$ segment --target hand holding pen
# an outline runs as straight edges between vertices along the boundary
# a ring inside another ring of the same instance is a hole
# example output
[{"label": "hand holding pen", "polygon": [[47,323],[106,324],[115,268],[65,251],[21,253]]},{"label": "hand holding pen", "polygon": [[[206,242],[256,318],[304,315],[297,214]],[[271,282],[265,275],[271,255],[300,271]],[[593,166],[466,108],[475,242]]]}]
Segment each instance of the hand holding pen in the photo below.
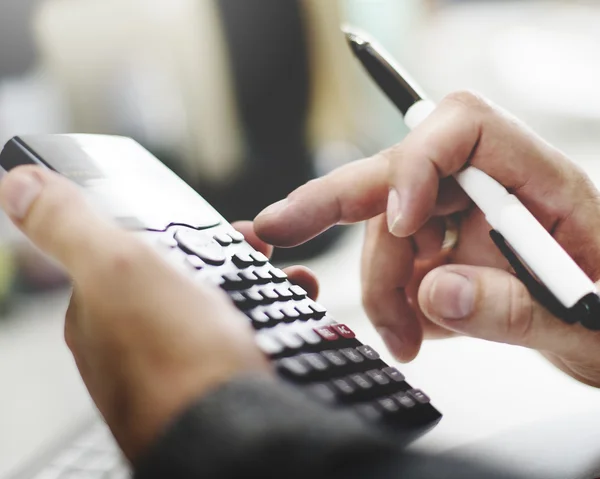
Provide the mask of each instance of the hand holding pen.
[{"label": "hand holding pen", "polygon": [[[306,241],[333,225],[368,221],[362,261],[363,302],[367,313],[395,356],[402,361],[409,361],[417,355],[423,338],[438,338],[461,334],[540,350],[562,369],[586,382],[600,386],[600,335],[579,324],[569,324],[556,318],[549,307],[536,300],[537,290],[516,276],[512,264],[517,257],[510,245],[501,251],[490,237],[489,218],[460,185],[458,175],[468,166],[474,167],[515,197],[576,266],[578,279],[585,287],[579,291],[583,298],[594,293],[594,282],[600,278],[600,194],[581,170],[563,155],[506,113],[476,95],[462,92],[449,95],[435,108],[430,108],[403,142],[370,158],[349,164],[294,191],[287,198],[259,215],[255,223],[256,232],[266,241],[279,246],[289,247]],[[457,246],[449,251],[443,249],[446,216],[459,217]],[[566,288],[572,286],[569,272],[555,277],[563,280]],[[589,315],[589,326],[594,326],[595,315]],[[553,265],[554,256],[549,254],[546,262]],[[536,249],[535,239],[529,238],[531,248]]]}]

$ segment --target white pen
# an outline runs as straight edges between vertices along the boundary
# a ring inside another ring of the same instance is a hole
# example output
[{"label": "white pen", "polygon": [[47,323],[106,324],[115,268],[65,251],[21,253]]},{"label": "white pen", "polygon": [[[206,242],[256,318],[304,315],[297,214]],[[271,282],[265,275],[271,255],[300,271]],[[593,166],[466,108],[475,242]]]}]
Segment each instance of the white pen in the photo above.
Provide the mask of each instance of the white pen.
[{"label": "white pen", "polygon": [[[488,222],[494,231],[496,244],[501,237],[516,256],[509,251],[502,251],[514,267],[516,257],[560,304],[553,307],[552,301],[535,288],[531,288],[531,282],[524,281],[534,296],[553,312],[569,322],[580,322],[590,329],[600,329],[600,298],[597,287],[593,282],[522,203],[498,182],[480,170],[471,166],[454,175],[462,188],[485,215]],[[347,40],[353,52],[373,79],[400,111],[408,128],[413,130],[435,110],[436,105],[428,99],[417,85],[380,46],[363,34],[345,28]],[[525,268],[519,268],[519,277],[523,280],[526,272]]]}]

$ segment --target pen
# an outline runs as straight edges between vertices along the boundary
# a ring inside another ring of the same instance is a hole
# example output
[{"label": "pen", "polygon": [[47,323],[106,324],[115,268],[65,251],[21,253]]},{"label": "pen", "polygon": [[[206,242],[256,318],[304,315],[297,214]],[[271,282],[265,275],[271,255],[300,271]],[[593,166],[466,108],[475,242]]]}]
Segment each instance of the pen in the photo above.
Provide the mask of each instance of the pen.
[{"label": "pen", "polygon": [[[532,295],[551,312],[566,322],[579,323],[590,330],[600,330],[600,296],[594,283],[518,199],[507,191],[501,184],[480,170],[471,166],[454,175],[458,183],[484,214],[492,229],[490,236]],[[434,111],[436,106],[409,76],[390,56],[386,51],[365,35],[349,29],[345,29],[347,41],[354,54],[372,78],[399,110],[408,128],[413,130]]]}]

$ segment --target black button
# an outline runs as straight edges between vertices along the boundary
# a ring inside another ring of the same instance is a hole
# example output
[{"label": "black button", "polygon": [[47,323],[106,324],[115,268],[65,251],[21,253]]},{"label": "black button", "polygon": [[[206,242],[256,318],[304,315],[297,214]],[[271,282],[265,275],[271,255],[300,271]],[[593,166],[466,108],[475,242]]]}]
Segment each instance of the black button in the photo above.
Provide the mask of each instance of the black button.
[{"label": "black button", "polygon": [[208,264],[218,266],[223,265],[227,259],[224,251],[222,247],[204,234],[190,230],[181,230],[176,235],[176,239],[180,248],[186,252],[197,256],[203,260]]},{"label": "black button", "polygon": [[273,303],[279,300],[279,295],[273,290],[269,288],[266,288],[259,291],[262,296],[264,297],[265,301],[265,303]]},{"label": "black button", "polygon": [[287,305],[283,307],[282,306],[281,311],[285,317],[287,321],[294,321],[300,318],[300,313],[291,305]]},{"label": "black button", "polygon": [[366,377],[365,375],[361,374],[355,374],[348,377],[363,390],[367,390],[373,387],[373,382]]},{"label": "black button", "polygon": [[289,291],[293,294],[293,298],[296,300],[301,300],[307,297],[308,293],[302,288],[300,286],[294,285],[289,288]]},{"label": "black button", "polygon": [[268,263],[268,258],[263,254],[259,252],[255,252],[251,254],[251,256],[254,261],[254,265],[257,266],[262,266]]},{"label": "black button", "polygon": [[318,371],[324,371],[328,369],[329,365],[323,357],[318,354],[314,353],[315,354],[306,354],[301,357],[315,370]]},{"label": "black button", "polygon": [[373,360],[378,360],[380,359],[380,355],[374,350],[369,346],[361,346],[356,349],[361,353],[368,359]]},{"label": "black button", "polygon": [[332,384],[338,392],[345,396],[350,396],[356,392],[356,387],[353,383],[346,379],[340,379],[332,380]]},{"label": "black button", "polygon": [[395,400],[405,409],[410,409],[414,408],[417,404],[415,400],[410,397],[405,393],[399,393],[394,396]]},{"label": "black button", "polygon": [[371,404],[361,404],[355,407],[355,409],[360,416],[370,421],[377,421],[381,419],[382,415],[379,409],[375,405]]},{"label": "black button", "polygon": [[274,269],[270,271],[270,273],[274,282],[279,283],[286,281],[288,277],[286,273],[283,271],[279,269]]},{"label": "black button", "polygon": [[242,309],[248,304],[248,300],[247,299],[242,293],[238,292],[235,292],[230,295],[230,297],[237,307]]},{"label": "black button", "polygon": [[311,309],[313,310],[315,314],[314,313],[315,318],[320,318],[324,317],[327,311],[326,308],[321,305],[317,303],[313,303],[311,304],[310,305]]},{"label": "black button", "polygon": [[364,357],[355,350],[350,348],[346,348],[348,349],[344,349],[340,350],[340,353],[349,360],[354,363],[360,363],[364,361]]},{"label": "black button", "polygon": [[277,331],[277,337],[288,349],[295,350],[300,349],[305,344],[301,337],[293,331],[287,330]]},{"label": "black button", "polygon": [[225,234],[219,234],[214,237],[214,238],[221,246],[225,247],[230,246],[233,242],[233,240],[229,235]]},{"label": "black button", "polygon": [[323,351],[321,354],[331,363],[335,366],[340,367],[344,366],[347,364],[347,360],[339,353],[336,351],[329,350],[331,351]]},{"label": "black button", "polygon": [[307,390],[311,396],[326,403],[331,403],[335,402],[336,398],[336,393],[329,385],[322,383],[307,386]]},{"label": "black button", "polygon": [[280,286],[275,288],[276,293],[277,293],[282,301],[292,300],[293,296],[293,295],[289,288]]},{"label": "black button", "polygon": [[203,269],[206,265],[203,260],[196,256],[191,255],[186,257],[186,263],[190,265],[192,267],[198,270],[199,270]]},{"label": "black button", "polygon": [[390,383],[390,378],[387,377],[382,371],[376,370],[371,370],[366,373],[368,377],[372,379],[374,382],[380,385],[386,385]]},{"label": "black button", "polygon": [[255,306],[261,304],[265,301],[264,300],[263,296],[257,291],[248,291],[244,293],[244,294],[251,304]]},{"label": "black button", "polygon": [[408,391],[408,395],[417,402],[421,404],[429,404],[430,402],[430,398],[424,393],[420,390],[413,389],[413,390]]},{"label": "black button", "polygon": [[255,270],[254,273],[257,276],[258,280],[258,284],[266,284],[271,282],[272,278],[268,271],[267,271],[260,269],[259,270]]},{"label": "black button", "polygon": [[243,279],[236,274],[229,273],[223,276],[224,282],[222,286],[224,290],[231,291],[235,291],[245,289],[246,285]]},{"label": "black button", "polygon": [[271,320],[263,311],[252,311],[249,315],[253,322],[255,323],[255,327],[259,328],[268,326],[270,324]]},{"label": "black button", "polygon": [[284,345],[277,341],[273,336],[269,334],[260,333],[255,336],[257,345],[261,351],[265,354],[269,356],[280,354],[284,349]]},{"label": "black button", "polygon": [[237,254],[232,257],[232,259],[233,263],[239,268],[243,269],[249,267],[253,265],[253,259],[247,254]]},{"label": "black button", "polygon": [[244,235],[237,231],[233,230],[234,231],[230,231],[228,234],[232,239],[234,243],[241,243],[245,241]]},{"label": "black button", "polygon": [[284,320],[285,316],[284,315],[280,310],[273,307],[272,307],[265,309],[265,313],[274,321],[275,321],[279,322]]},{"label": "black button", "polygon": [[401,382],[405,381],[405,376],[397,369],[393,367],[388,367],[383,369],[383,372],[391,379],[396,382]]},{"label": "black button", "polygon": [[388,413],[394,413],[399,411],[400,407],[398,403],[392,398],[383,398],[379,400],[378,399],[378,403],[383,410]]},{"label": "black button", "polygon": [[248,286],[252,286],[258,283],[258,277],[252,272],[245,271],[239,273],[239,276],[245,281]]},{"label": "black button", "polygon": [[312,309],[306,304],[297,304],[296,306],[295,304],[295,309],[300,313],[301,317],[301,319],[306,320],[310,319],[313,315],[314,313]]},{"label": "black button", "polygon": [[286,358],[279,361],[278,364],[279,369],[285,374],[289,376],[296,377],[302,377],[307,376],[310,372],[310,368],[308,364],[304,362],[301,358],[297,357],[291,358]]}]

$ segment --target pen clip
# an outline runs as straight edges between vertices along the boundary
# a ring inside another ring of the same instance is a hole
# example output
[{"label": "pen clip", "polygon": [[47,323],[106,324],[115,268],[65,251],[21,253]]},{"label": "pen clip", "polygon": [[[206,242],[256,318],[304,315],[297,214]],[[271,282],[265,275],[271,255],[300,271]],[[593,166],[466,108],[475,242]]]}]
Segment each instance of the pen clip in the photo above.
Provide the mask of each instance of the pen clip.
[{"label": "pen clip", "polygon": [[581,318],[574,317],[573,311],[562,304],[551,291],[536,278],[513,250],[505,239],[502,234],[495,230],[490,230],[490,236],[497,247],[510,264],[519,280],[524,284],[532,296],[552,314],[557,317],[570,324],[578,322]]}]

